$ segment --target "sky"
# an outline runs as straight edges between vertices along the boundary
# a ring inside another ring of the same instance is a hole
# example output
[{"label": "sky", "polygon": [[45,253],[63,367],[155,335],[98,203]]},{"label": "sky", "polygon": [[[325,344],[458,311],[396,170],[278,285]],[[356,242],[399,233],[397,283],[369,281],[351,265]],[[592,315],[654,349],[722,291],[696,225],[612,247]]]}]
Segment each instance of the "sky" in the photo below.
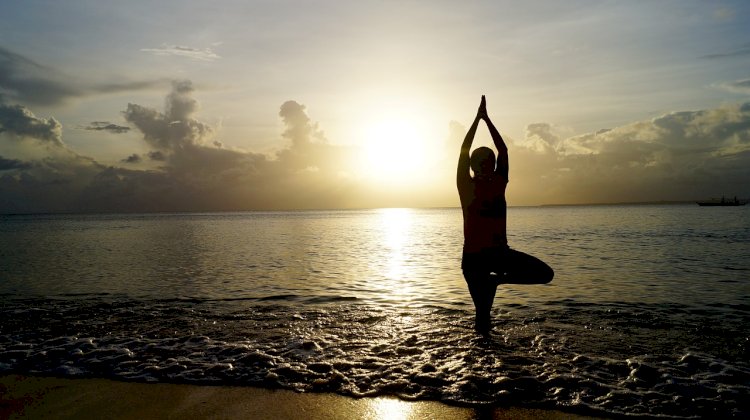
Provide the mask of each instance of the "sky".
[{"label": "sky", "polygon": [[[29,1],[0,3],[0,213],[198,211],[459,206],[454,176],[459,148],[484,93],[490,116],[508,143],[510,170],[507,198],[509,205],[531,205],[693,200],[725,196],[750,197],[750,3],[743,1],[356,1],[129,1]],[[487,129],[481,124],[474,147],[492,145]]]}]

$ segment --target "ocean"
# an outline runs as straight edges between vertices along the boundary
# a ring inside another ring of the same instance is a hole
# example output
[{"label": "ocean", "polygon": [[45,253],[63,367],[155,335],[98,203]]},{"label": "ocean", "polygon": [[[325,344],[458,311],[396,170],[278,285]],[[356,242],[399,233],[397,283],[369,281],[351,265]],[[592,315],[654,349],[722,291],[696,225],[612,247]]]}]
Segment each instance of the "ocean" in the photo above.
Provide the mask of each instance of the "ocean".
[{"label": "ocean", "polygon": [[493,309],[494,331],[486,338],[473,331],[473,306],[460,270],[462,222],[460,209],[376,209],[368,210],[98,215],[0,215],[0,372],[71,377],[98,377],[147,382],[167,382],[283,388],[306,392],[331,392],[358,397],[390,395],[409,400],[436,400],[458,405],[542,407],[598,416],[693,417],[750,417],[750,206],[709,208],[690,205],[511,207],[508,211],[508,245],[546,261],[557,273],[550,285],[500,285]]}]

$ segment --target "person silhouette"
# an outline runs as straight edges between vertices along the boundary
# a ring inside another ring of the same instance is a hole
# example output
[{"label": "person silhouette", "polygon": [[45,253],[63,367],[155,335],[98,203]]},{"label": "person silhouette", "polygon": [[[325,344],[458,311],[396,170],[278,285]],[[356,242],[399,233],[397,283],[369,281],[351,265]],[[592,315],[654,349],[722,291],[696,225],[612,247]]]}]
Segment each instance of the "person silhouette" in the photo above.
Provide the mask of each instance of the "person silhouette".
[{"label": "person silhouette", "polygon": [[[485,96],[483,94],[477,114],[461,146],[457,170],[457,186],[462,208],[464,240],[461,268],[476,310],[475,328],[478,333],[487,334],[491,329],[491,310],[498,284],[545,284],[551,282],[555,272],[547,264],[535,257],[512,249],[508,246],[506,232],[506,203],[505,192],[508,181],[509,164],[507,147],[487,113]],[[481,120],[485,121],[498,152],[497,159],[492,149],[480,146],[469,155],[478,124]]]}]

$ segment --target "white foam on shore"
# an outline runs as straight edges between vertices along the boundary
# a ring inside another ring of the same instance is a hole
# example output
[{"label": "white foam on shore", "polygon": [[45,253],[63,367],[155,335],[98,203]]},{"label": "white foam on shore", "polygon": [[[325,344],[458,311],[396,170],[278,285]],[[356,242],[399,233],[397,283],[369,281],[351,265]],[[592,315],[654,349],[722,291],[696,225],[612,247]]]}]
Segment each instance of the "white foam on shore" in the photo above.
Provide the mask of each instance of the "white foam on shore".
[{"label": "white foam on shore", "polygon": [[[444,308],[386,309],[357,304],[311,305],[300,309],[294,305],[256,306],[241,312],[223,312],[215,307],[204,309],[193,304],[85,301],[78,300],[46,301],[43,311],[27,302],[5,306],[15,317],[0,337],[0,371],[80,377],[108,377],[147,382],[173,382],[220,385],[247,385],[309,392],[328,391],[354,396],[394,395],[406,399],[429,399],[464,404],[508,404],[574,408],[584,412],[686,417],[716,413],[731,415],[750,412],[743,396],[750,394],[750,369],[739,352],[734,360],[712,353],[712,343],[704,343],[702,348],[685,344],[683,327],[689,308],[674,322],[660,313],[658,307],[620,307],[615,317],[610,310],[573,308],[561,313],[562,303],[540,311],[521,307],[497,314],[495,332],[489,338],[474,334],[469,313]],[[702,322],[722,314],[702,310],[695,317]],[[638,348],[648,342],[648,354]],[[626,334],[617,330],[624,325],[630,329]],[[55,335],[67,331],[76,331],[75,335]],[[651,319],[660,319],[656,329]],[[26,325],[44,326],[29,330]],[[583,318],[588,328],[581,328]]]}]

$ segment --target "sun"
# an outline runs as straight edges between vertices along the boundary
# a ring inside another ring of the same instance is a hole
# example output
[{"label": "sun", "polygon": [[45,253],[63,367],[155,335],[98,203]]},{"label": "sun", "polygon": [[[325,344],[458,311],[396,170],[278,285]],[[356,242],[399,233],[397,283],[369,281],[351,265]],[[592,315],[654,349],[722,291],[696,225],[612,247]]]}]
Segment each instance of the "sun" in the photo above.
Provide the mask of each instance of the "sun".
[{"label": "sun", "polygon": [[430,132],[421,121],[406,118],[399,116],[385,116],[365,125],[362,137],[363,141],[361,151],[362,156],[360,169],[362,174],[372,181],[383,184],[391,184],[408,183],[416,178],[421,178],[429,168],[430,158],[433,154],[429,142]]}]

